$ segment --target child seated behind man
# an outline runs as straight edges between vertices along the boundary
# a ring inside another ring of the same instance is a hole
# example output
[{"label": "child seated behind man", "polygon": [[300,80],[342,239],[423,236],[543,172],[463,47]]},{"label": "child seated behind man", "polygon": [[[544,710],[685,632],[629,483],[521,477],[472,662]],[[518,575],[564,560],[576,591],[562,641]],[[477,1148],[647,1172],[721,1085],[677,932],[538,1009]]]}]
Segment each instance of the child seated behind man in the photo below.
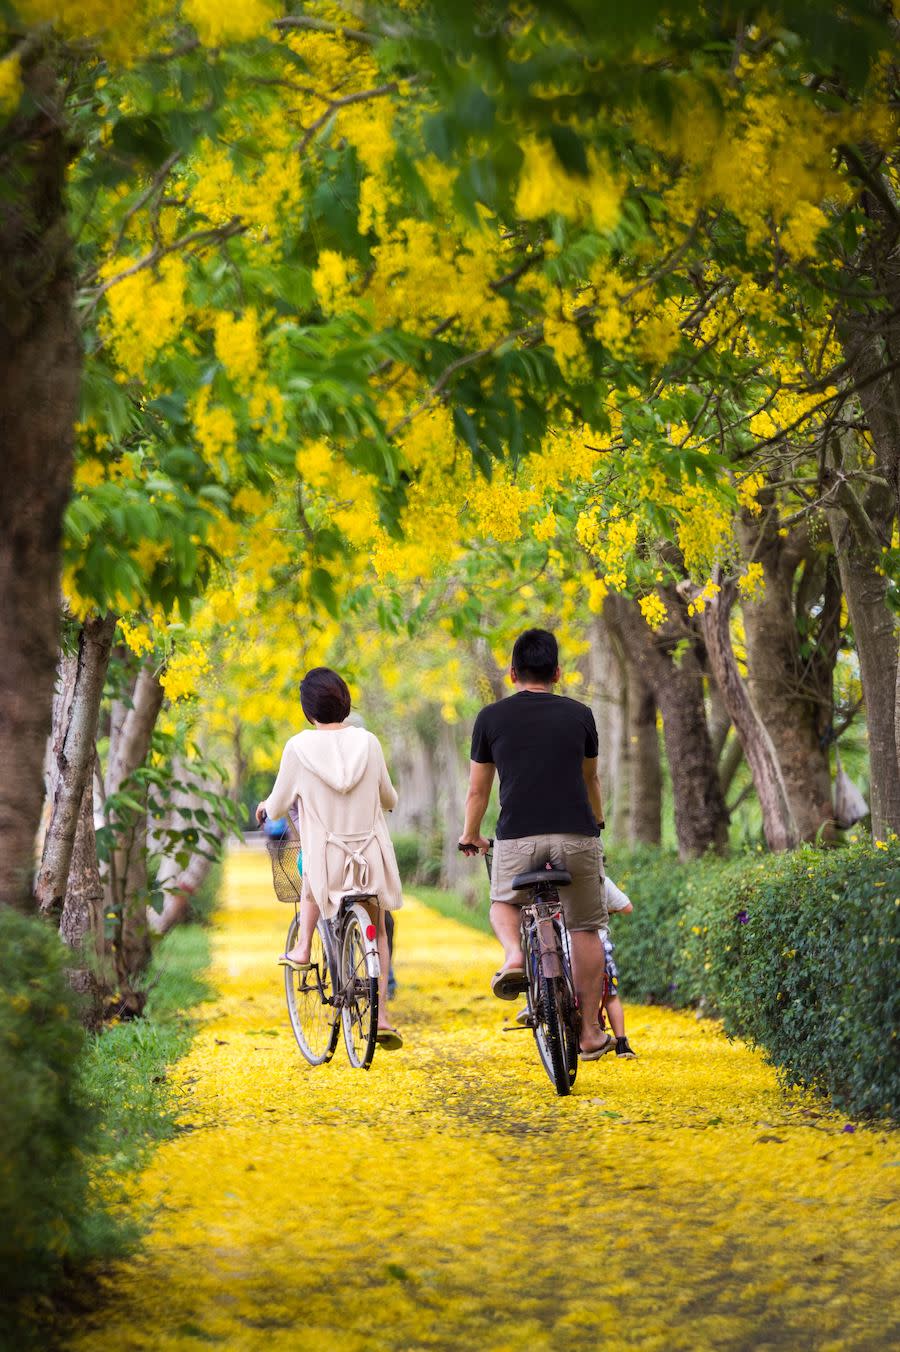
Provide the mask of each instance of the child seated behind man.
[{"label": "child seated behind man", "polygon": [[[598,931],[604,945],[607,977],[600,1021],[603,1026],[603,1011],[607,1015],[616,1043],[616,1057],[636,1060],[636,1054],[631,1048],[625,1033],[624,1011],[618,991],[619,975],[608,927],[603,927]],[[605,897],[609,913],[632,913],[633,905],[625,893],[614,884],[610,878],[605,878]]]},{"label": "child seated behind man", "polygon": [[[603,927],[598,932],[604,946],[607,978],[600,1016],[601,1027],[604,1026],[603,1012],[607,1015],[615,1042],[616,1057],[637,1060],[637,1055],[630,1046],[625,1031],[624,1011],[618,992],[619,975],[614,956],[614,947],[611,940],[608,927]],[[608,913],[633,913],[633,905],[628,897],[607,876],[604,880],[605,895]],[[529,1013],[526,1006],[516,1016],[516,1022],[529,1027]]]}]

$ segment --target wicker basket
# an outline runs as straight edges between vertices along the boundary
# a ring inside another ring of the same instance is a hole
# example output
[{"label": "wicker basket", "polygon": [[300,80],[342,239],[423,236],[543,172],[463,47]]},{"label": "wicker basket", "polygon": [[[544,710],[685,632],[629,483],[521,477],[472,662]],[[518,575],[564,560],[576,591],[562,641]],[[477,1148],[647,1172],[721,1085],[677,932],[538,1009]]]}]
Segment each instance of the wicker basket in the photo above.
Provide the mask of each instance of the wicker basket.
[{"label": "wicker basket", "polygon": [[287,836],[281,839],[270,840],[267,844],[272,870],[274,890],[279,901],[292,904],[299,903],[301,897],[302,879],[300,872],[301,846],[297,839]]}]

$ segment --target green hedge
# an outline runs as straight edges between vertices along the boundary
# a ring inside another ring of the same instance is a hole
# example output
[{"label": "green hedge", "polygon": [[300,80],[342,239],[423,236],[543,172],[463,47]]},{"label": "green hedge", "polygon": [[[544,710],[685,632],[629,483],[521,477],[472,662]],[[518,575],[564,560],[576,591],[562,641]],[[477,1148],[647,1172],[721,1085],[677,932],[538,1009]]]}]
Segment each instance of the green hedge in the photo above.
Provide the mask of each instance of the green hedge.
[{"label": "green hedge", "polygon": [[77,1004],[66,977],[67,951],[52,928],[40,921],[0,907],[0,1127],[0,1286],[6,1292],[38,1292],[53,1285],[63,1264],[80,1259],[95,1242],[90,1230],[96,1221],[88,1204],[88,1180],[85,1155],[94,1140],[95,1120],[80,1091],[79,1060],[85,1041]]},{"label": "green hedge", "polygon": [[110,1204],[118,1194],[120,1182],[143,1163],[148,1150],[174,1134],[177,1105],[166,1079],[166,1068],[188,1049],[194,1026],[187,1011],[209,994],[200,975],[208,962],[208,932],[199,925],[178,926],[157,946],[149,979],[150,994],[143,1019],[112,1025],[96,1036],[85,1034],[66,971],[71,956],[51,925],[0,907],[0,1211],[0,1349],[44,1349],[57,1344],[61,1319],[93,1298],[93,1279],[112,1257],[122,1255],[138,1238],[137,1228]]},{"label": "green hedge", "polygon": [[828,1095],[842,1110],[859,1115],[900,1115],[900,985],[896,976],[900,935],[900,846],[895,839],[885,849],[863,842],[830,852],[808,847],[787,855],[751,854],[728,861],[711,859],[685,864],[659,850],[617,851],[608,861],[610,875],[631,895],[635,914],[612,919],[624,1000],[663,1002],[679,1006],[698,1005],[722,1017],[726,1031],[759,1045],[790,1083],[810,1086]]},{"label": "green hedge", "polygon": [[401,833],[393,836],[393,843],[401,879],[404,885],[414,885],[419,884],[434,886],[439,883],[442,872],[442,842],[440,837],[424,837],[411,833]]}]

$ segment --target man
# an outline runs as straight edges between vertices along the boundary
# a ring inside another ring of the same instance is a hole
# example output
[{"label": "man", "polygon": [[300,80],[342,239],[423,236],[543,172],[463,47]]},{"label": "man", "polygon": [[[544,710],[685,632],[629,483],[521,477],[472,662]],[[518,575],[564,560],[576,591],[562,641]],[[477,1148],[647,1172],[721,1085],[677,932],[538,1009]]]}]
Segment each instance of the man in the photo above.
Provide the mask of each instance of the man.
[{"label": "man", "polygon": [[552,691],[561,676],[556,638],[544,629],[528,629],[514,642],[510,675],[516,694],[482,709],[474,724],[464,829],[459,844],[486,852],[490,843],[479,833],[497,769],[500,783],[500,815],[497,827],[491,881],[491,924],[506,954],[503,966],[491,981],[495,996],[513,1000],[526,987],[520,938],[519,909],[525,899],[510,886],[515,875],[550,864],[569,870],[573,882],[560,892],[571,945],[574,981],[582,1018],[581,1059],[595,1060],[616,1046],[598,1022],[604,975],[604,949],[597,931],[608,923],[599,835],[603,814],[597,763],[599,736],[589,707]]}]

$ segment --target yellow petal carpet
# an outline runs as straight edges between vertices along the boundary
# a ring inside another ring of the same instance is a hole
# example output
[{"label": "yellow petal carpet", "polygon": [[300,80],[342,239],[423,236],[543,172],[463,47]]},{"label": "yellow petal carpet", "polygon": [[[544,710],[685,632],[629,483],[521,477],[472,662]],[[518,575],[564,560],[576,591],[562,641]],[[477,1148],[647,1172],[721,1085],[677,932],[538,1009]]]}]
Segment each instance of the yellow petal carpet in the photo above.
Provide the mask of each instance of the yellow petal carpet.
[{"label": "yellow petal carpet", "polygon": [[71,1344],[79,1352],[221,1348],[251,1352],[317,1349],[617,1349],[875,1349],[898,1345],[897,1213],[900,1152],[896,1136],[880,1128],[856,1128],[798,1094],[784,1094],[760,1056],[725,1038],[716,1024],[660,1009],[630,1008],[629,1033],[641,1059],[582,1065],[573,1097],[556,1099],[528,1032],[500,1032],[514,1005],[500,1005],[487,990],[497,960],[493,942],[412,902],[398,917],[396,1020],[407,1038],[403,1052],[378,1054],[369,1073],[350,1070],[341,1044],[331,1065],[313,1070],[301,1059],[287,1024],[280,968],[276,967],[290,911],[273,900],[265,854],[235,853],[228,863],[225,905],[217,920],[212,977],[218,993],[190,1053],[175,1071],[183,1131],[159,1149],[134,1190],[133,1207],[151,1220],[140,1251],[109,1274],[94,1315],[81,1321]]}]

